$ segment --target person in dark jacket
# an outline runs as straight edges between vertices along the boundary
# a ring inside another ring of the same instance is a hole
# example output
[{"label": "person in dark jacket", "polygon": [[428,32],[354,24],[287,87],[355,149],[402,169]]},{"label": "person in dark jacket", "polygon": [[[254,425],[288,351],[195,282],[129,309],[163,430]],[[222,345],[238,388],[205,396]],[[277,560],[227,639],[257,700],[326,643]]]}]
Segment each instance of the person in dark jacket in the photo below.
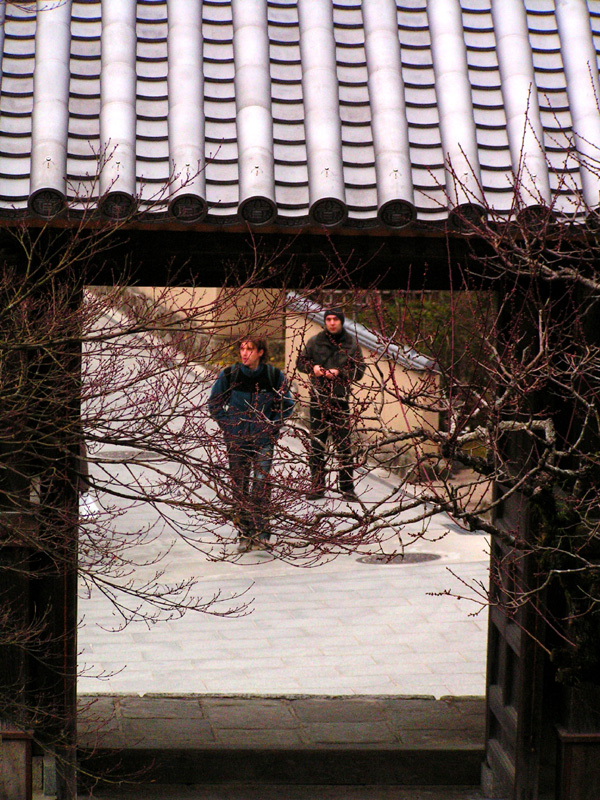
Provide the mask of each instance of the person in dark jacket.
[{"label": "person in dark jacket", "polygon": [[344,329],[345,317],[340,307],[324,311],[325,330],[309,339],[298,357],[297,368],[310,376],[310,415],[311,445],[309,457],[309,464],[311,475],[311,489],[308,495],[309,499],[319,499],[325,496],[325,450],[327,441],[330,435],[336,449],[339,461],[339,490],[347,501],[356,501],[353,474],[353,457],[351,443],[352,420],[350,412],[349,399],[352,384],[362,379],[365,371],[365,364],[358,342]]},{"label": "person in dark jacket", "polygon": [[209,412],[222,429],[227,452],[239,539],[239,551],[266,548],[270,539],[269,523],[270,477],[274,448],[284,421],[291,415],[294,404],[285,376],[278,368],[266,363],[268,358],[266,341],[262,338],[249,335],[240,342],[240,362],[221,371],[211,390],[208,402]]}]

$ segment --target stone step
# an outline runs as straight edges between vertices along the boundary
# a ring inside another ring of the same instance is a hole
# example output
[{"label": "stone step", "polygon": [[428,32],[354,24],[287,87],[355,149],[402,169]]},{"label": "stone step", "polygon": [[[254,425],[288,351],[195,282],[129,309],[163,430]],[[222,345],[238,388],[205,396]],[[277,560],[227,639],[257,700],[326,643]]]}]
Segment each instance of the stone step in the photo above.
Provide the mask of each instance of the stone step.
[{"label": "stone step", "polygon": [[394,748],[295,750],[234,749],[188,750],[153,750],[135,749],[120,751],[98,751],[81,761],[86,772],[110,776],[111,783],[121,775],[131,780],[131,776],[143,776],[143,780],[167,784],[229,784],[236,781],[268,785],[363,785],[367,784],[409,786],[437,785],[474,786],[479,784],[484,753],[483,747],[468,746],[460,748],[436,748],[422,749]]},{"label": "stone step", "polygon": [[124,775],[147,771],[157,783],[226,783],[243,776],[244,781],[272,784],[314,784],[475,785],[479,783],[484,741],[484,699],[479,697],[377,696],[319,696],[167,695],[144,695],[80,696],[79,749],[86,768],[98,774],[111,767]]}]

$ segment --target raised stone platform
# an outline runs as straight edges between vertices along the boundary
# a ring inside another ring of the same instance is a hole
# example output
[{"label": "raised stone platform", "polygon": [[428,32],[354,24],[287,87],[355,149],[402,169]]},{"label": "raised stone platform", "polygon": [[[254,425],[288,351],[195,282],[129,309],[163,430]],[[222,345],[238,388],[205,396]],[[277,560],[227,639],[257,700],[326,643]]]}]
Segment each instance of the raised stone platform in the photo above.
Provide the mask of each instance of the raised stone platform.
[{"label": "raised stone platform", "polygon": [[314,696],[176,696],[170,695],[118,696],[81,697],[79,744],[83,756],[90,755],[89,767],[110,767],[123,775],[142,771],[154,781],[168,783],[221,783],[239,779],[270,784],[318,784],[477,785],[483,756],[484,700],[478,697],[372,696],[342,697]]}]

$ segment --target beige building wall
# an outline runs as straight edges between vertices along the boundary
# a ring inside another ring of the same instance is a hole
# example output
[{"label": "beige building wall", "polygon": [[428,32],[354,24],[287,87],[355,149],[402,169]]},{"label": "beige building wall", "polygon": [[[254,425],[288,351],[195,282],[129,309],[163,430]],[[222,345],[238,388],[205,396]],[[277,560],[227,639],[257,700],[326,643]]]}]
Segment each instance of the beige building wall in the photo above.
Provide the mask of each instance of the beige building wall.
[{"label": "beige building wall", "polygon": [[197,334],[193,337],[199,358],[225,364],[235,360],[237,349],[233,343],[246,333],[252,333],[266,338],[269,342],[273,361],[283,366],[284,340],[285,336],[283,307],[285,300],[285,294],[279,289],[270,290],[233,287],[205,287],[201,288],[181,287],[136,287],[133,292],[146,298],[167,314],[172,311],[174,318],[186,322],[187,326],[197,329]]},{"label": "beige building wall", "polygon": [[136,287],[136,291],[165,307],[177,312],[192,316],[207,332],[230,338],[236,338],[246,332],[251,331],[268,337],[283,337],[283,309],[284,297],[281,290],[222,288],[212,287],[206,288],[175,287],[171,288],[157,287]]}]

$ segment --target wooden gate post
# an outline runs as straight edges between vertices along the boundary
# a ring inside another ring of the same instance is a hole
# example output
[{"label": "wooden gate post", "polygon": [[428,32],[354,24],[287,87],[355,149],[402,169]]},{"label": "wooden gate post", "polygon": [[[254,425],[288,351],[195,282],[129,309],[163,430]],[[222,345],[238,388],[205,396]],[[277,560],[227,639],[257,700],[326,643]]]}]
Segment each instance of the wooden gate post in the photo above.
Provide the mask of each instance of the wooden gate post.
[{"label": "wooden gate post", "polygon": [[[552,775],[554,756],[551,738],[549,743],[548,731],[552,730],[544,705],[544,687],[546,679],[547,659],[541,645],[545,639],[541,616],[527,603],[515,604],[514,598],[537,586],[535,557],[524,545],[529,525],[528,505],[522,496],[515,493],[501,505],[495,520],[497,526],[506,529],[506,540],[493,537],[491,553],[490,588],[490,605],[488,638],[486,745],[486,760],[482,768],[482,788],[485,796],[497,800],[533,800],[548,782],[548,772]],[[518,544],[515,534],[518,530],[524,537]],[[502,487],[495,489],[501,495]]]},{"label": "wooden gate post", "polygon": [[[56,800],[76,799],[77,566],[78,538],[78,480],[81,438],[80,417],[80,345],[75,328],[71,339],[61,327],[63,309],[53,307],[57,290],[50,280],[23,294],[30,302],[12,302],[13,314],[5,313],[1,339],[11,345],[0,353],[5,384],[5,428],[0,455],[0,590],[4,614],[3,656],[0,660],[0,720],[13,731],[31,731],[33,748],[56,757]],[[75,289],[68,300],[75,322],[81,294]],[[31,748],[24,748],[24,785],[29,781]],[[5,800],[21,800],[20,788],[14,788]]]}]

